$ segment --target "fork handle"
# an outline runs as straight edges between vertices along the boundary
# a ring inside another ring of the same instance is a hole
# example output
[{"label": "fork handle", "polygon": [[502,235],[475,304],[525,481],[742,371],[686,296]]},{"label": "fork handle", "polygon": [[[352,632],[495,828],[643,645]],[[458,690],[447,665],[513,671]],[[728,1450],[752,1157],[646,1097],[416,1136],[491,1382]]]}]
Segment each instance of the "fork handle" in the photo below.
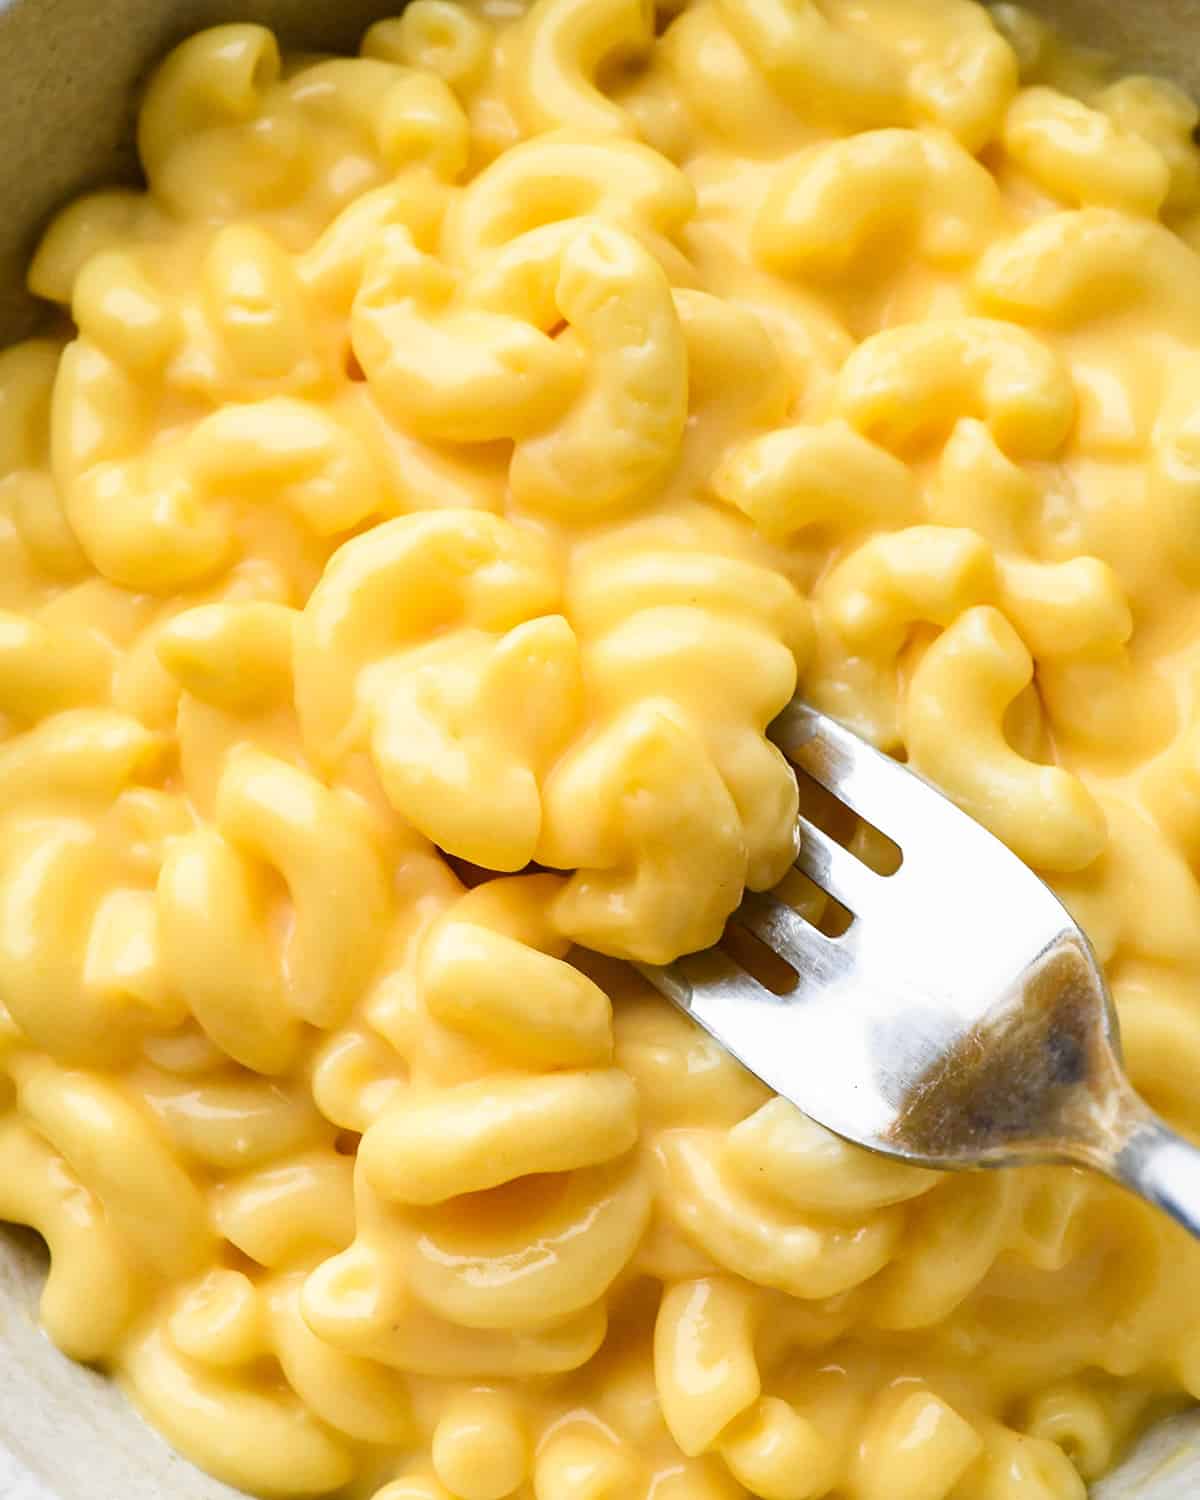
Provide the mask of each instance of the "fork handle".
[{"label": "fork handle", "polygon": [[1200,1150],[1175,1133],[1144,1106],[1133,1119],[1117,1151],[1104,1166],[1109,1174],[1146,1200],[1164,1210],[1194,1236],[1200,1239]]}]

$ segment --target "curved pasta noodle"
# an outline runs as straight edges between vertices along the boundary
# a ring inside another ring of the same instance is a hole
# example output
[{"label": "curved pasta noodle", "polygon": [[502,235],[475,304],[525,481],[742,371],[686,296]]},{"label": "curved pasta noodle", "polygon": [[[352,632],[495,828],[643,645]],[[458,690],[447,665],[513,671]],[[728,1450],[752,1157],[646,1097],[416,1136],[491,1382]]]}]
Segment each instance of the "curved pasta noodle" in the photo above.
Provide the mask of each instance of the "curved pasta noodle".
[{"label": "curved pasta noodle", "polygon": [[918,1205],[906,1252],[902,1252],[878,1280],[872,1307],[872,1319],[885,1328],[920,1328],[941,1321],[977,1287],[1009,1241],[1020,1206],[1020,1188],[1014,1179],[997,1173],[972,1177],[956,1177]]},{"label": "curved pasta noodle", "polygon": [[[177,47],[158,70],[145,97],[139,117],[138,146],[154,196],[180,216],[226,216],[302,198],[319,174],[321,155],[310,148],[328,130],[338,144],[365,154],[372,186],[388,172],[414,167],[436,179],[452,179],[466,164],[468,133],[466,118],[452,91],[437,74],[373,57],[313,61],[284,75],[274,35],[259,25],[229,25],[202,32]],[[339,207],[337,179],[318,188]],[[228,172],[230,158],[240,159],[240,171]]]},{"label": "curved pasta noodle", "polygon": [[[213,830],[191,834],[173,849],[163,867],[158,884],[159,928],[165,961],[190,1010],[216,1044],[243,1065],[267,1073],[283,1072],[294,1059],[299,1041],[299,1023],[288,1007],[277,960],[264,936],[262,879],[251,863]],[[212,953],[223,954],[223,963],[213,964]]]},{"label": "curved pasta noodle", "polygon": [[[623,1272],[642,1236],[650,1211],[648,1186],[628,1150],[636,1138],[636,1100],[631,1082],[618,1071],[559,1072],[429,1086],[394,1093],[363,1136],[356,1196],[358,1231],[353,1247],[315,1272],[306,1295],[309,1320],[322,1336],[406,1369],[417,1356],[421,1329],[444,1328],[446,1338],[436,1368],[451,1372],[471,1358],[497,1374],[526,1359],[533,1368],[563,1368],[556,1360],[575,1361],[611,1283]],[[447,1024],[443,999],[485,978],[475,957],[465,967],[459,957],[488,936],[518,950],[528,943],[562,949],[535,903],[549,877],[532,877],[501,883],[466,896],[432,929],[421,951],[419,974],[424,1007],[435,1025]],[[577,977],[574,989],[557,991],[596,1001]],[[607,999],[601,996],[605,1049],[609,1022]],[[470,1012],[447,1019],[470,1030]],[[514,1006],[523,989],[515,986],[506,1004]],[[537,955],[531,946],[515,973]],[[526,1015],[540,1003],[524,998]]]},{"label": "curved pasta noodle", "polygon": [[809,1214],[802,1218],[763,1200],[735,1176],[725,1171],[714,1141],[703,1132],[678,1132],[665,1135],[656,1148],[662,1172],[661,1202],[683,1231],[726,1269],[756,1285],[780,1289],[795,1297],[816,1299],[833,1296],[860,1284],[885,1266],[900,1236],[901,1223],[897,1216],[878,1211],[851,1225],[825,1222]]},{"label": "curved pasta noodle", "polygon": [[296,1015],[316,1026],[330,1026],[344,1014],[372,966],[389,900],[382,860],[349,806],[312,778],[249,746],[236,749],[229,757],[218,788],[216,812],[217,829],[233,846],[245,849],[276,868],[287,883],[296,917],[287,943],[288,1003]]},{"label": "curved pasta noodle", "polygon": [[[632,934],[658,928],[656,946],[633,951],[650,961],[713,941],[729,909],[728,894],[745,882],[760,888],[774,883],[790,861],[794,785],[778,754],[762,739],[762,730],[793,692],[797,655],[807,654],[807,614],[791,589],[752,566],[685,549],[649,550],[637,558],[616,544],[568,583],[567,612],[580,628],[585,673],[595,683],[598,707],[608,715],[605,730],[562,758],[544,785],[544,826],[537,852],[543,864],[579,870],[555,901],[563,931],[603,951],[628,952]],[[719,677],[744,726],[736,735],[708,736],[708,686]],[[689,872],[705,868],[729,871],[728,885],[711,891],[711,906],[688,908],[675,894],[689,886]],[[657,805],[624,789],[648,785],[689,789]],[[699,677],[686,667],[687,662],[705,663]]]},{"label": "curved pasta noodle", "polygon": [[[687,405],[687,356],[678,311],[661,268],[635,237],[593,218],[570,218],[527,232],[486,258],[462,288],[466,305],[519,319],[548,330],[559,324],[558,355],[579,348],[584,356],[582,390],[564,387],[573,404],[564,415],[537,390],[513,435],[518,439],[509,470],[510,490],[519,503],[580,519],[592,519],[637,503],[664,476],[676,457]],[[592,450],[598,431],[606,434],[610,448],[606,475],[598,481]]]},{"label": "curved pasta noodle", "polygon": [[368,453],[350,430],[317,406],[282,396],[245,405],[229,405],[198,423],[183,437],[145,453],[134,453],[146,416],[145,396],[134,390],[129,373],[83,339],[66,350],[55,398],[55,455],[67,515],[93,565],[118,584],[163,593],[213,575],[231,563],[237,546],[233,518],[237,506],[253,499],[276,502],[319,537],[348,531],[381,506],[380,484]]},{"label": "curved pasta noodle", "polygon": [[556,130],[515,146],[477,176],[448,210],[441,243],[451,264],[466,265],[540,225],[583,216],[594,217],[648,233],[667,244],[689,219],[695,207],[695,191],[683,173],[646,146],[590,132]]},{"label": "curved pasta noodle", "polygon": [[1078,1473],[1057,1447],[1043,1439],[1035,1439],[992,1425],[984,1433],[984,1454],[967,1474],[980,1500],[1001,1500],[1014,1484],[1024,1487],[1034,1500],[1056,1500],[1059,1495],[1068,1500],[1085,1500],[1086,1488]]},{"label": "curved pasta noodle", "polygon": [[[718,681],[738,718],[753,727],[738,735],[710,740],[714,762],[733,798],[747,848],[746,882],[755,887],[768,886],[790,861],[792,796],[776,752],[761,736],[761,729],[789,698],[795,682],[795,658],[783,642],[772,641],[760,627],[739,627],[731,621],[711,621],[686,606],[661,606],[643,611],[629,624],[615,627],[590,646],[586,658],[587,669],[602,683],[602,707],[619,712],[630,700],[649,699],[679,672],[671,700],[694,722],[702,723],[706,695]],[[682,690],[688,664],[703,658],[711,675],[705,688],[693,694]],[[566,823],[561,803],[550,802],[551,838]],[[754,677],[744,674],[741,667],[753,656],[757,657]]]},{"label": "curved pasta noodle", "polygon": [[783,1099],[776,1098],[736,1124],[729,1133],[722,1155],[727,1168],[760,1193],[767,1194],[782,1205],[840,1218],[861,1215],[924,1195],[940,1180],[933,1173],[858,1151],[811,1120]]},{"label": "curved pasta noodle", "polygon": [[1131,602],[1114,567],[1097,556],[1078,555],[1056,562],[1029,555],[1031,521],[1042,504],[1041,490],[1032,477],[1001,452],[983,423],[966,419],[959,423],[942,453],[936,502],[938,520],[975,523],[995,545],[995,599],[1037,661],[1038,692],[1044,712],[1063,745],[1086,744],[1090,751],[1112,757],[1145,754],[1170,740],[1175,714],[1156,675],[1136,672],[1129,644],[1135,626]]},{"label": "curved pasta noodle", "polygon": [[138,239],[149,217],[144,195],[126,188],[114,188],[88,194],[67,205],[54,217],[46,230],[30,265],[29,284],[34,294],[65,306],[71,305],[75,283],[79,273],[91,256],[104,250],[117,249],[129,238]]},{"label": "curved pasta noodle", "polygon": [[1048,88],[1026,88],[1009,109],[1004,125],[1003,142],[1007,155],[1049,192],[1066,201],[1119,209],[1132,214],[1156,215],[1169,190],[1169,173],[1163,156],[1139,135],[1121,132],[1107,114]]},{"label": "curved pasta noodle", "polygon": [[60,343],[49,339],[32,339],[0,353],[0,493],[25,553],[35,565],[55,578],[73,579],[86,570],[86,561],[65,517],[60,491],[45,471],[50,449],[52,397],[62,351]]},{"label": "curved pasta noodle", "polygon": [[355,1440],[368,1443],[402,1445],[412,1440],[413,1417],[407,1388],[401,1379],[369,1362],[334,1349],[311,1332],[303,1316],[300,1304],[303,1276],[285,1277],[267,1286],[264,1296],[274,1349],[289,1385],[320,1421]]},{"label": "curved pasta noodle", "polygon": [[367,1029],[345,1028],[331,1034],[314,1054],[312,1064],[312,1087],[314,1101],[327,1119],[340,1128],[361,1134],[379,1115],[404,1084],[403,1062],[382,1038]]},{"label": "curved pasta noodle", "polygon": [[262,496],[287,508],[317,536],[331,536],[353,530],[381,507],[380,483],[367,452],[351,430],[317,406],[282,397],[245,405],[228,405],[194,428],[187,441],[184,454],[188,470],[202,494],[215,498],[230,492],[246,498]]},{"label": "curved pasta noodle", "polygon": [[646,502],[678,458],[687,412],[687,373],[684,338],[665,273],[636,240],[609,226],[585,226],[561,249],[555,297],[557,307],[583,345],[589,364],[582,391],[556,425],[517,440],[509,472],[510,491],[517,505],[571,519],[598,519]]},{"label": "curved pasta noodle", "polygon": [[573,967],[518,940],[476,924],[451,918],[427,938],[422,957],[423,998],[429,1011],[438,1021],[463,1031],[522,1065],[594,1067],[608,1062],[612,1055],[611,1001],[599,987]]},{"label": "curved pasta noodle", "polygon": [[[1200,911],[1200,900],[1188,862],[1190,850],[1185,833],[1181,848],[1176,842],[1185,829],[1172,821],[1170,804],[1151,786],[1146,797],[1155,815],[1114,796],[1105,797],[1102,809],[1109,831],[1105,850],[1093,866],[1086,867],[1073,878],[1058,878],[1062,895],[1095,940],[1098,950],[1110,961],[1121,947],[1141,957],[1156,954],[1169,961],[1188,961],[1197,947],[1190,925],[1192,913]],[[1127,861],[1152,859],[1161,875],[1161,894],[1153,897],[1132,874]]]},{"label": "curved pasta noodle", "polygon": [[[104,899],[122,877],[93,828],[76,816],[11,818],[0,839],[0,978],[11,997],[9,1007],[21,1031],[36,1045],[74,1062],[112,1063],[145,1031],[171,1028],[180,1019],[159,1003],[161,993],[151,973],[147,987],[104,984],[105,964],[89,972],[96,942],[103,942],[104,923],[115,915]],[[152,970],[159,959],[153,929],[142,926],[143,907],[134,915],[135,940],[149,946],[139,961]]]},{"label": "curved pasta noodle", "polygon": [[1089,1480],[1103,1474],[1111,1465],[1118,1426],[1101,1398],[1081,1383],[1061,1385],[1048,1391],[1035,1402],[1024,1424],[1027,1435],[1055,1444],[1071,1457],[1083,1478]]},{"label": "curved pasta noodle", "polygon": [[425,248],[435,237],[446,207],[447,197],[423,179],[417,184],[403,174],[398,180],[375,189],[351,201],[295,260],[295,273],[305,293],[316,307],[345,316],[349,314],[380,235],[389,228],[397,225],[407,230],[417,248]]},{"label": "curved pasta noodle", "polygon": [[1001,447],[1017,457],[1048,457],[1061,446],[1068,434],[1075,412],[1074,392],[1061,362],[1047,346],[1018,329],[990,319],[953,319],[942,322],[931,320],[879,333],[864,342],[847,361],[838,379],[837,408],[856,428],[890,448],[910,449],[943,433],[962,415],[985,419]]},{"label": "curved pasta noodle", "polygon": [[221,1268],[212,1270],[185,1286],[175,1297],[164,1321],[165,1336],[179,1353],[212,1367],[229,1368],[263,1357],[269,1346],[262,1302],[258,1288],[244,1272]]},{"label": "curved pasta noodle", "polygon": [[1166,80],[1143,75],[1134,75],[1116,80],[1101,91],[1092,102],[1107,114],[1119,130],[1135,135],[1149,143],[1160,153],[1168,168],[1168,192],[1164,207],[1165,211],[1186,210],[1194,205],[1200,189],[1200,172],[1190,147],[1194,144],[1192,135],[1198,116],[1196,104],[1183,90]]},{"label": "curved pasta noodle", "polygon": [[902,716],[896,707],[898,660],[913,627],[922,622],[949,627],[968,609],[993,597],[997,588],[993,554],[977,533],[960,528],[917,526],[872,537],[838,563],[824,578],[817,594],[819,630],[810,691],[814,702],[843,719],[880,745],[893,746],[901,736]]},{"label": "curved pasta noodle", "polygon": [[994,586],[992,553],[975,532],[941,527],[915,527],[870,539],[833,570],[822,585],[822,603],[827,618],[854,651],[898,652],[911,622],[921,618],[946,627],[973,604],[988,596]]},{"label": "curved pasta noodle", "polygon": [[158,1072],[137,1079],[144,1103],[183,1156],[223,1171],[252,1169],[291,1156],[329,1140],[334,1131],[296,1084],[289,1085],[222,1069],[196,1078],[177,1078]]},{"label": "curved pasta noodle", "polygon": [[[200,1190],[180,1166],[150,1120],[108,1083],[83,1073],[63,1070],[48,1062],[31,1059],[20,1063],[16,1072],[20,1109],[100,1200],[114,1231],[154,1273],[175,1278],[195,1270],[212,1252],[207,1212]],[[137,1175],[128,1175],[126,1168],[136,1160]]]},{"label": "curved pasta noodle", "polygon": [[357,1441],[376,1444],[400,1444],[412,1437],[413,1421],[407,1385],[401,1376],[337,1350],[317,1338],[303,1320],[299,1304],[303,1275],[295,1274],[272,1277],[257,1284],[243,1273],[218,1269],[184,1291],[163,1323],[163,1354],[180,1356],[192,1368],[199,1366],[222,1381],[228,1399],[236,1404],[239,1385],[246,1395],[261,1389],[255,1365],[265,1358],[275,1358],[287,1383],[305,1405],[326,1427]]},{"label": "curved pasta noodle", "polygon": [[261,1493],[319,1496],[345,1484],[355,1471],[350,1448],[310,1414],[296,1397],[239,1385],[224,1374],[209,1371],[169,1347],[159,1332],[153,1332],[133,1344],[122,1359],[122,1371],[138,1404],[178,1447],[216,1476],[250,1484]]},{"label": "curved pasta noodle", "polygon": [[[1016,84],[1016,64],[1012,51],[975,6],[962,4],[931,9],[923,4],[869,7],[870,29],[855,35],[830,23],[814,3],[759,5],[729,0],[721,8],[728,25],[784,98],[847,129],[906,124],[913,118],[929,120],[957,136],[968,150],[978,151],[996,131]],[[956,58],[957,67],[944,66],[948,51]]]},{"label": "curved pasta noodle", "polygon": [[577,1315],[530,1332],[464,1329],[437,1317],[410,1296],[385,1257],[363,1245],[358,1245],[316,1268],[305,1284],[302,1306],[305,1320],[318,1336],[337,1346],[409,1373],[446,1378],[514,1378],[558,1374],[578,1368],[594,1355],[607,1330],[603,1304],[596,1304]]},{"label": "curved pasta noodle", "polygon": [[499,1390],[483,1388],[461,1395],[451,1402],[439,1421],[432,1440],[433,1469],[453,1492],[473,1500],[516,1491],[525,1475],[529,1463],[528,1442],[516,1404]]},{"label": "curved pasta noodle", "polygon": [[[413,640],[454,622],[460,614],[477,629],[501,631],[551,610],[558,601],[557,581],[548,557],[532,537],[485,513],[443,512],[389,522],[372,532],[372,547],[347,544],[332,561],[304,613],[296,654],[298,703],[301,716],[310,720],[315,744],[334,745],[353,711],[356,670],[374,661],[394,638]],[[328,652],[347,665],[337,672],[321,672],[322,656]]]},{"label": "curved pasta noodle", "polygon": [[334,1150],[325,1147],[223,1182],[214,1197],[213,1219],[223,1236],[246,1256],[265,1268],[282,1268],[339,1250],[353,1237],[352,1164]]},{"label": "curved pasta noodle", "polygon": [[363,1171],[373,1187],[388,1200],[417,1204],[438,1203],[459,1194],[489,1188],[527,1174],[560,1172],[604,1162],[630,1149],[636,1138],[635,1096],[629,1080],[617,1070],[594,1070],[471,1083],[423,1097],[403,1098],[366,1132],[362,1148]]},{"label": "curved pasta noodle", "polygon": [[672,294],[686,349],[689,417],[683,438],[680,471],[685,474],[695,473],[705,486],[715,483],[714,468],[717,459],[736,441],[755,431],[774,426],[786,416],[791,383],[779,351],[760,318],[747,309],[692,288],[675,287]]},{"label": "curved pasta noodle", "polygon": [[368,138],[382,163],[393,172],[417,164],[427,167],[435,176],[451,182],[466,168],[469,150],[468,123],[462,109],[447,83],[432,73],[367,56],[358,58],[322,60],[296,74],[285,87],[306,111],[320,118],[328,115],[350,124],[355,131]]},{"label": "curved pasta noodle", "polygon": [[661,1124],[700,1125],[708,1122],[728,1126],[752,1114],[770,1096],[766,1088],[707,1035],[673,1012],[664,1010],[650,994],[636,992],[618,995],[622,1002],[615,1015],[616,1062],[632,1078],[639,1091],[641,1118],[647,1127]]},{"label": "curved pasta noodle", "polygon": [[1001,206],[994,179],[973,157],[950,139],[910,130],[865,131],[801,155],[779,171],[754,220],[753,243],[756,255],[773,270],[793,275],[838,276],[861,270],[863,260],[899,239],[932,264],[954,266],[971,260],[993,238]]},{"label": "curved pasta noodle", "polygon": [[[1029,681],[1032,668],[1028,653],[1002,615],[985,605],[966,612],[928,651],[913,676],[905,718],[905,735],[913,765],[932,777],[1035,867],[1066,872],[1084,867],[1103,851],[1106,836],[1104,815],[1080,781],[1057,766],[1039,766],[1024,760],[1005,742],[1001,722],[1004,708]],[[947,716],[960,726],[947,737]],[[970,744],[969,761],[955,748]]]},{"label": "curved pasta noodle", "polygon": [[159,192],[170,192],[166,179],[177,161],[176,153],[204,133],[238,125],[256,116],[264,96],[280,76],[280,56],[275,38],[264,26],[232,25],[202,32],[175,50],[156,74],[141,107],[138,124],[138,153],[150,179]]},{"label": "curved pasta noodle", "polygon": [[836,419],[821,425],[786,427],[761,435],[729,451],[711,480],[716,496],[744,512],[764,535],[782,541],[807,527],[833,523],[894,523],[908,520],[917,507],[912,476],[905,465],[843,420]]},{"label": "curved pasta noodle", "polygon": [[58,344],[48,339],[26,341],[0,353],[0,476],[44,462],[48,437],[52,391],[62,350]]},{"label": "curved pasta noodle", "polygon": [[263,26],[238,26],[213,30],[193,38],[190,47],[178,49],[156,75],[154,89],[143,107],[139,154],[148,167],[180,139],[194,132],[198,121],[202,128],[223,120],[244,118],[253,110],[257,92],[277,76],[279,64],[275,40]]},{"label": "curved pasta noodle", "polygon": [[115,250],[95,254],[81,267],[73,287],[72,316],[81,335],[114,359],[123,360],[142,374],[154,375],[176,348],[182,331],[178,314],[167,296],[150,282],[133,255]]},{"label": "curved pasta noodle", "polygon": [[778,1396],[763,1396],[730,1424],[719,1440],[719,1451],[735,1480],[766,1500],[791,1500],[818,1495],[829,1489],[839,1467],[835,1447],[810,1419]]},{"label": "curved pasta noodle", "polygon": [[67,709],[104,702],[111,692],[112,652],[98,637],[55,623],[0,611],[0,709],[14,718],[33,722]]},{"label": "curved pasta noodle", "polygon": [[164,749],[161,738],[132,717],[109,709],[90,708],[63,711],[35,728],[11,738],[0,747],[0,807],[6,812],[58,795],[112,802],[127,785],[156,770]]},{"label": "curved pasta noodle", "polygon": [[91,561],[107,576],[121,584],[169,589],[215,572],[229,560],[233,540],[216,513],[196,505],[180,466],[148,454],[129,457],[144,434],[144,399],[127,374],[98,350],[79,340],[65,351],[55,397],[55,467],[69,519]]},{"label": "curved pasta noodle", "polygon": [[479,81],[486,68],[488,57],[489,30],[484,22],[449,0],[415,0],[399,17],[375,23],[364,36],[361,51],[367,57],[377,56],[434,73],[456,90],[466,90]]},{"label": "curved pasta noodle", "polygon": [[1110,315],[1133,306],[1150,306],[1165,326],[1182,331],[1196,327],[1193,291],[1200,282],[1200,267],[1192,250],[1160,225],[1103,208],[1089,208],[1043,217],[1010,240],[998,242],[981,257],[973,282],[978,301],[991,315],[1018,322],[1070,328],[1093,316],[1097,306],[1104,306]]},{"label": "curved pasta noodle", "polygon": [[87,559],[66,517],[60,492],[49,474],[38,471],[19,471],[9,476],[6,487],[11,491],[13,523],[25,551],[48,574],[64,580],[76,579],[88,569]]},{"label": "curved pasta noodle", "polygon": [[412,1291],[432,1312],[462,1327],[531,1330],[577,1314],[603,1297],[629,1262],[645,1230],[650,1210],[650,1193],[635,1164],[626,1163],[571,1172],[550,1194],[539,1213],[534,1192],[512,1195],[520,1216],[513,1222],[498,1202],[494,1225],[482,1214],[466,1213],[456,1223],[453,1208],[415,1216],[412,1229],[415,1239],[407,1274]]},{"label": "curved pasta noodle", "polygon": [[633,1482],[633,1466],[628,1456],[622,1449],[598,1436],[581,1433],[563,1433],[552,1438],[540,1448],[535,1460],[533,1479],[535,1500],[557,1500],[560,1494],[574,1493],[582,1500],[617,1500]]},{"label": "curved pasta noodle", "polygon": [[512,75],[512,90],[517,115],[529,133],[564,127],[586,130],[623,131],[626,127],[625,113],[596,86],[596,73],[605,62],[618,57],[635,57],[647,53],[654,36],[653,7],[642,0],[606,0],[600,5],[579,0],[536,0],[525,17],[515,46],[506,61]]},{"label": "curved pasta noodle", "polygon": [[695,1456],[710,1447],[729,1423],[757,1399],[762,1385],[753,1347],[755,1300],[735,1282],[716,1277],[674,1285],[662,1300],[655,1325],[655,1376],[666,1423],[683,1453]]},{"label": "curved pasta noodle", "polygon": [[[446,511],[394,521],[338,552],[311,598],[300,625],[296,650],[297,698],[304,734],[322,760],[332,764],[365,737],[392,803],[436,843],[494,868],[519,870],[532,856],[542,818],[539,777],[572,726],[579,678],[575,639],[565,621],[548,613],[556,601],[557,582],[548,557],[530,536],[488,515]],[[449,625],[457,614],[461,627],[427,647],[404,649],[441,618]],[[404,600],[399,610],[384,601],[398,596]]]},{"label": "curved pasta noodle", "polygon": [[262,228],[234,223],[217,231],[202,261],[200,295],[195,314],[197,347],[193,359],[173,361],[173,383],[201,392],[210,384],[224,391],[242,391],[250,399],[281,388],[307,393],[322,384],[321,362],[313,347],[316,331],[296,265],[277,238]]},{"label": "curved pasta noodle", "polygon": [[[629,710],[611,726],[605,745],[582,754],[549,787],[551,825],[570,818],[573,844],[554,851],[567,864],[611,861],[610,868],[575,874],[555,905],[562,930],[600,950],[632,951],[647,961],[664,960],[677,950],[715,939],[736,899],[733,889],[715,891],[709,908],[687,913],[678,910],[675,892],[697,882],[703,871],[731,867],[740,877],[744,852],[735,805],[695,730],[679,722],[667,707],[651,703]],[[681,786],[689,787],[689,801],[658,815],[635,794],[648,793],[646,804]],[[588,821],[577,817],[580,800],[598,793],[604,798]],[[652,945],[633,935],[654,922],[665,932]],[[630,848],[634,870],[621,869],[618,836]],[[615,806],[639,815],[624,819],[619,829],[609,810]]]},{"label": "curved pasta noodle", "polygon": [[42,1235],[50,1250],[50,1268],[38,1311],[48,1333],[65,1352],[78,1360],[93,1361],[113,1355],[126,1326],[139,1310],[145,1277],[109,1222],[101,1204],[33,1130],[11,1116],[0,1122],[0,1202],[5,1220],[28,1225]]},{"label": "curved pasta noodle", "polygon": [[382,230],[355,300],[352,321],[353,346],[377,397],[405,424],[424,437],[476,442],[520,436],[552,420],[570,402],[580,376],[579,359],[531,322],[468,306],[452,307],[455,279],[439,261],[416,250],[407,229],[397,226]]},{"label": "curved pasta noodle", "polygon": [[701,0],[677,13],[658,43],[657,54],[691,116],[741,150],[766,153],[775,151],[793,136],[805,137],[804,127],[794,110],[790,110],[779,92],[768,82],[743,46],[723,21],[716,0]]},{"label": "curved pasta noodle", "polygon": [[174,617],[157,635],[154,644],[158,658],[184,690],[218,708],[236,712],[261,708],[290,696],[292,685],[292,658],[297,612],[278,604],[266,602],[231,602],[197,606]]},{"label": "curved pasta noodle", "polygon": [[852,1468],[857,1485],[865,1500],[882,1500],[886,1494],[899,1500],[946,1500],[983,1450],[983,1441],[973,1424],[930,1390],[919,1389],[889,1392],[877,1398],[868,1417],[865,1432]]},{"label": "curved pasta noodle", "polygon": [[877,44],[855,40],[829,23],[812,0],[721,0],[721,13],[728,26],[785,99],[813,99],[839,123],[852,128],[903,120],[906,113],[905,78],[898,60]]},{"label": "curved pasta noodle", "polygon": [[899,5],[873,4],[871,16],[880,31],[908,62],[908,96],[915,116],[947,130],[969,151],[978,152],[997,135],[1017,84],[1017,60],[1009,43],[995,25],[990,11],[962,1],[934,8],[917,1]]}]

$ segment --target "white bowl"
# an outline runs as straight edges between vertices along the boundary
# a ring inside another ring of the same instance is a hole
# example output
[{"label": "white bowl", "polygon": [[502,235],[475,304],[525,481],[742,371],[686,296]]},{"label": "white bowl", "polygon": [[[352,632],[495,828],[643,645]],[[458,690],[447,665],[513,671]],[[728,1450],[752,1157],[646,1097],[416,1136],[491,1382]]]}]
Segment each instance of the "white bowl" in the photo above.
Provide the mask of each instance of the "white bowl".
[{"label": "white bowl", "polygon": [[[272,26],[284,42],[310,49],[352,49],[367,24],[400,8],[398,0],[221,0],[0,0],[0,346],[26,332],[37,312],[23,292],[23,271],[39,229],[54,208],[83,187],[135,173],[131,148],[132,103],[139,78],[172,44],[205,25],[246,19]],[[141,1422],[110,1383],[60,1356],[36,1327],[36,1309],[46,1258],[35,1236],[0,1229],[0,1500],[234,1500],[234,1492],[198,1473]],[[1117,53],[1131,70],[1145,69],[1171,76],[1200,96],[1200,0],[1024,0],[1059,20],[1070,36]],[[1196,1500],[1200,1493],[1200,1412],[1165,1423],[1148,1435],[1122,1470],[1094,1488],[1094,1500]]]}]

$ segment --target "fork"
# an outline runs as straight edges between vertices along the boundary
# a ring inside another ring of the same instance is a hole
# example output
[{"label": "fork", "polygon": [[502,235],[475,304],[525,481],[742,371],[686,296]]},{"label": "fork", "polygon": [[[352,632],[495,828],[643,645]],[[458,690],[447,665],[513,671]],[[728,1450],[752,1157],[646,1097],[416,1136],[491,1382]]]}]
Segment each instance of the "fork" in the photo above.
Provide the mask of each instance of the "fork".
[{"label": "fork", "polygon": [[795,699],[771,726],[770,736],[795,767],[898,846],[902,862],[892,875],[877,873],[805,815],[798,816],[798,869],[853,916],[841,936],[827,936],[776,894],[747,893],[733,919],[794,970],[793,987],[778,994],[719,946],[662,966],[638,965],[644,976],[768,1085],[826,1128],[859,1145],[924,1167],[951,1169],[1060,1162],[1096,1169],[1155,1204],[1200,1238],[1200,1152],[1168,1128],[1135,1093],[1123,1072],[1116,1012],[1098,962],[1085,935],[1055,894],[1000,841],[930,784],[832,720]]}]

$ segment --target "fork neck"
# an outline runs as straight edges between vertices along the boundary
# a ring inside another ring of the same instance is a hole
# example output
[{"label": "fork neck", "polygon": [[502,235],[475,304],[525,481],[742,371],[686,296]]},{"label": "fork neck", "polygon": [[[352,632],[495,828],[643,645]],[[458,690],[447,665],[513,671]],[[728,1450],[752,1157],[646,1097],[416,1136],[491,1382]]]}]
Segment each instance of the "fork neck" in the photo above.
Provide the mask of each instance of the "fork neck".
[{"label": "fork neck", "polygon": [[1200,1150],[1173,1131],[1138,1100],[1131,1098],[1122,1118],[1124,1129],[1114,1152],[1105,1160],[1094,1163],[1101,1171],[1166,1212],[1194,1236],[1200,1239]]}]

